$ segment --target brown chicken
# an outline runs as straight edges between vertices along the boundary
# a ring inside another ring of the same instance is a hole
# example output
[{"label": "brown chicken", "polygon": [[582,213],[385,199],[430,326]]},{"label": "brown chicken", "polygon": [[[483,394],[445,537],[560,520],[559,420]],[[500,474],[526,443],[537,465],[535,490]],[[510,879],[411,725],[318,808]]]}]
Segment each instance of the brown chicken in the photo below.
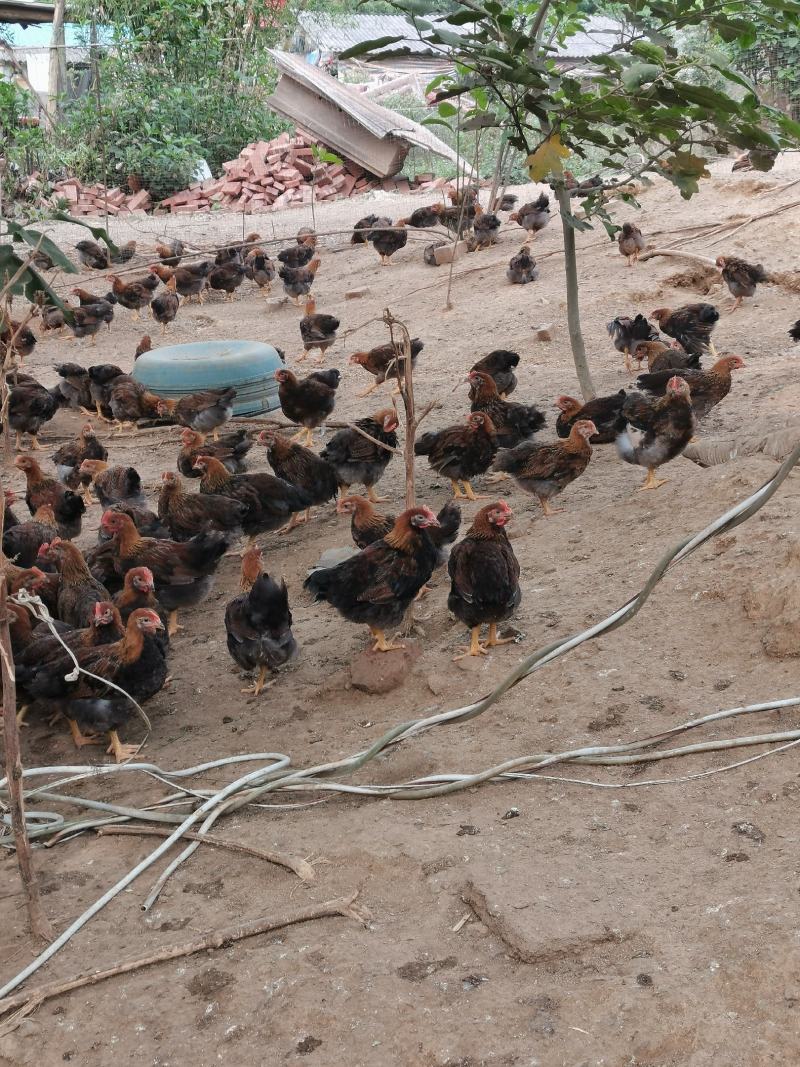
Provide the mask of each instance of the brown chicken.
[{"label": "brown chicken", "polygon": [[731,256],[719,256],[716,260],[716,265],[720,268],[722,278],[734,298],[734,303],[731,309],[731,314],[740,307],[745,297],[754,297],[758,283],[767,283],[771,279],[761,264],[753,265],[742,259]]},{"label": "brown chicken", "polygon": [[500,452],[495,461],[495,468],[512,475],[523,490],[537,496],[542,507],[544,515],[548,517],[563,509],[554,509],[549,502],[587,469],[592,453],[589,439],[598,432],[594,423],[588,420],[581,420],[573,424],[568,439],[546,444],[524,442],[515,448]]},{"label": "brown chicken", "polygon": [[15,431],[15,449],[20,452],[23,447],[23,436],[28,434],[31,449],[39,450],[38,436],[43,426],[54,417],[61,403],[61,395],[58,389],[48,390],[33,378],[18,371],[8,381],[8,426]]},{"label": "brown chicken", "polygon": [[399,222],[394,222],[391,228],[375,228],[371,230],[368,239],[380,256],[382,266],[390,265],[390,257],[407,245],[408,235],[406,228]]},{"label": "brown chicken", "polygon": [[[448,609],[471,630],[470,646],[453,659],[489,654],[491,648],[513,642],[515,638],[497,638],[497,625],[511,616],[521,602],[520,566],[504,529],[513,516],[512,509],[501,500],[484,507],[477,513],[467,534],[451,551],[448,563],[451,586],[448,602]],[[485,644],[480,644],[480,631],[483,624],[488,624],[488,637]]]},{"label": "brown chicken", "polygon": [[110,596],[106,588],[92,577],[81,551],[72,542],[56,538],[48,544],[40,547],[39,558],[54,565],[59,575],[59,585],[56,604],[57,616],[61,621],[76,628],[81,628],[89,625],[94,613],[95,604],[110,600]]},{"label": "brown chicken", "polygon": [[285,581],[279,584],[263,571],[260,547],[253,545],[242,556],[241,593],[227,604],[224,618],[229,653],[238,665],[247,671],[259,670],[255,684],[240,691],[257,696],[264,689],[268,672],[273,671],[294,659],[299,650],[291,629],[292,619]]},{"label": "brown chicken", "polygon": [[233,474],[243,473],[246,469],[246,457],[252,446],[252,442],[244,429],[221,435],[217,443],[207,442],[204,434],[185,428],[181,434],[181,449],[178,455],[177,468],[184,477],[197,478],[201,476],[199,470],[194,468],[194,460],[199,455],[209,455],[220,459],[229,472]]},{"label": "brown chicken", "polygon": [[150,304],[153,295],[153,291],[158,284],[158,279],[152,275],[142,279],[126,283],[114,273],[107,276],[112,282],[112,292],[121,306],[131,311],[135,320],[140,320],[140,310]]},{"label": "brown chicken", "polygon": [[269,295],[272,282],[276,276],[277,269],[274,263],[262,248],[257,247],[248,252],[245,259],[245,267],[246,277],[255,283],[265,296]]},{"label": "brown chicken", "polygon": [[158,417],[161,398],[151,393],[139,382],[129,375],[120,375],[111,382],[107,390],[108,405],[116,425],[116,435],[120,437],[127,428],[132,432],[135,436],[138,419],[153,419]]},{"label": "brown chicken", "polygon": [[482,250],[496,243],[497,235],[502,222],[496,214],[485,212],[480,204],[476,202],[475,207],[475,216],[473,222],[473,236],[469,244],[470,251]]},{"label": "brown chicken", "polygon": [[138,343],[134,351],[134,362],[142,355],[152,350],[152,343],[150,335],[144,335]]},{"label": "brown chicken", "polygon": [[75,247],[82,264],[94,270],[107,270],[110,265],[110,258],[107,250],[97,243],[87,240],[82,240],[77,243]]},{"label": "brown chicken", "polygon": [[695,423],[688,382],[674,375],[667,383],[665,396],[655,401],[635,392],[627,396],[621,414],[622,426],[616,440],[619,455],[625,462],[646,467],[648,472],[646,480],[638,491],[653,490],[664,484],[667,480],[656,480],[654,470],[681,454],[693,436]]},{"label": "brown chicken", "polygon": [[661,396],[665,395],[669,381],[674,377],[682,378],[689,384],[691,392],[691,404],[696,422],[700,421],[729,394],[732,384],[731,372],[746,367],[740,356],[728,356],[720,359],[707,371],[690,369],[680,370],[670,370],[640,375],[636,383],[644,392],[654,396]]},{"label": "brown chicken", "polygon": [[111,263],[119,265],[129,262],[135,255],[137,244],[137,240],[131,240],[122,245],[117,247],[116,251],[109,251],[109,258]]},{"label": "brown chicken", "polygon": [[164,265],[168,267],[176,267],[178,266],[185,251],[185,245],[180,239],[172,237],[157,241],[155,245],[155,250]]},{"label": "brown chicken", "polygon": [[86,477],[95,490],[99,502],[104,509],[108,509],[112,504],[127,503],[141,507],[146,506],[141,484],[141,477],[133,467],[111,466],[105,461],[95,460],[84,460],[79,469],[81,475]]},{"label": "brown chicken", "polygon": [[618,421],[626,395],[624,389],[613,395],[604,397],[597,397],[585,403],[577,398],[564,395],[558,397],[555,405],[560,411],[556,423],[556,433],[561,438],[567,438],[577,421],[588,420],[594,423],[598,431],[588,442],[593,445],[611,443],[615,441],[618,430]]},{"label": "brown chicken", "polygon": [[339,381],[339,372],[335,370],[313,373],[302,379],[298,379],[291,371],[280,369],[273,374],[279,385],[278,394],[283,414],[291,421],[304,427],[292,439],[305,439],[306,446],[310,447],[313,442],[313,429],[321,425],[334,410],[337,389]]},{"label": "brown chicken", "polygon": [[305,267],[294,269],[284,266],[278,269],[278,274],[282,281],[286,295],[293,298],[296,306],[300,307],[300,297],[308,295],[310,291],[321,263],[320,258],[316,257]]},{"label": "brown chicken", "polygon": [[166,292],[154,297],[151,301],[150,307],[153,317],[161,326],[162,336],[166,333],[167,326],[175,320],[180,304],[180,299],[176,291],[176,281],[174,276],[166,282]]},{"label": "brown chicken", "polygon": [[160,417],[168,416],[181,425],[204,434],[212,433],[215,441],[219,440],[218,428],[232,418],[236,393],[235,388],[231,387],[226,389],[202,391],[184,396],[177,400],[162,398],[157,408]]},{"label": "brown chicken", "polygon": [[538,270],[535,259],[531,255],[527,246],[523,245],[522,250],[509,260],[509,267],[506,273],[507,279],[513,284],[525,285],[535,281],[538,277]]},{"label": "brown chicken", "polygon": [[267,473],[251,473],[239,475],[231,475],[219,460],[210,456],[198,455],[194,464],[203,474],[200,485],[201,493],[232,497],[246,505],[246,511],[242,519],[242,528],[251,538],[260,533],[278,530],[294,512],[305,510],[310,506],[309,498],[303,490],[279,478]]},{"label": "brown chicken", "polygon": [[[118,641],[81,652],[77,657],[81,667],[107,682],[113,682],[140,702],[146,699],[141,690],[151,695],[163,686],[166,675],[164,662],[156,664],[159,677],[154,683],[144,675],[143,662],[148,639],[164,629],[159,616],[149,609],[138,609],[129,616],[124,636]],[[121,743],[118,731],[130,718],[133,708],[131,702],[116,690],[82,674],[77,691],[58,706],[69,722],[76,747],[98,743],[95,731],[106,733],[110,743],[106,753],[113,754],[118,764],[138,753],[139,746]],[[89,728],[90,733],[84,734],[80,727]]]},{"label": "brown chicken", "polygon": [[351,238],[351,244],[368,244],[371,230],[376,226],[390,226],[392,221],[389,217],[370,214],[357,221],[354,226]]},{"label": "brown chicken", "polygon": [[[207,285],[207,271],[203,273],[188,267],[180,267],[172,268],[157,265],[153,265],[148,269],[165,283],[174,278],[176,290],[180,297],[188,302],[193,296],[197,297],[198,303],[203,304],[203,293]],[[207,265],[210,272],[210,265]]]},{"label": "brown chicken", "polygon": [[495,429],[498,446],[504,448],[512,448],[535,433],[544,426],[546,420],[543,414],[533,405],[526,405],[504,400],[500,396],[494,379],[489,372],[472,370],[465,381],[470,383],[471,411],[481,411],[488,415]]},{"label": "brown chicken", "polygon": [[177,472],[163,472],[162,485],[158,501],[158,515],[161,521],[168,529],[174,541],[187,541],[200,532],[211,530],[230,532],[238,531],[247,512],[246,505],[229,497],[201,493],[193,494],[186,493]]},{"label": "brown chicken", "polygon": [[288,525],[277,531],[284,534],[296,526],[309,520],[312,506],[321,505],[336,497],[338,489],[336,474],[330,464],[312,451],[286,438],[278,432],[265,430],[259,434],[258,442],[266,447],[268,460],[276,476],[301,489],[308,496],[309,506],[301,517],[299,513],[293,514]]},{"label": "brown chicken", "polygon": [[[346,494],[352,484],[363,484],[367,489],[371,503],[379,503],[383,499],[376,496],[374,487],[385,471],[397,446],[396,430],[399,424],[397,413],[392,407],[377,411],[372,417],[357,420],[354,425],[362,432],[349,427],[336,432],[320,454],[331,465],[336,473],[342,497]],[[375,442],[387,445],[387,449]]]},{"label": "brown chicken", "polygon": [[[93,315],[101,319],[105,324],[109,332],[114,316],[114,305],[118,302],[112,291],[107,293],[104,297],[100,297],[81,288],[73,288],[71,294],[78,296],[80,309],[89,311]],[[74,336],[82,336],[79,332]],[[93,346],[96,339],[92,339]],[[86,324],[91,328],[91,323]]]},{"label": "brown chicken", "polygon": [[486,472],[492,464],[498,449],[497,437],[491,418],[484,412],[472,412],[465,422],[447,427],[439,431],[426,433],[417,438],[415,445],[415,455],[427,455],[431,467],[440,474],[450,479],[453,489],[454,498],[479,499],[472,489],[471,479]]},{"label": "brown chicken", "polygon": [[436,516],[428,507],[416,507],[402,512],[389,533],[360,552],[334,567],[314,569],[304,583],[317,601],[326,600],[348,621],[368,625],[374,642],[373,651],[387,652],[404,646],[393,645],[386,640],[385,630],[400,623],[413,600],[430,578],[440,559],[440,553],[430,534],[431,529],[440,526]]},{"label": "brown chicken", "polygon": [[94,406],[90,390],[90,381],[87,369],[76,363],[64,363],[55,366],[55,371],[60,379],[57,387],[67,405],[73,409],[81,410],[85,414],[94,414],[90,409]]},{"label": "brown chicken", "polygon": [[320,353],[317,363],[323,363],[327,349],[335,343],[337,330],[340,324],[339,319],[332,315],[316,312],[316,303],[313,297],[309,296],[305,307],[306,315],[300,320],[299,327],[303,345],[303,352],[298,358],[298,362],[304,361],[312,350],[318,349]]},{"label": "brown chicken", "polygon": [[439,224],[441,214],[443,209],[443,205],[437,203],[430,205],[421,207],[416,209],[406,218],[399,219],[396,225],[409,226],[413,228],[427,228],[435,226]]},{"label": "brown chicken", "polygon": [[84,459],[93,459],[106,460],[109,452],[98,439],[91,423],[87,422],[83,425],[77,438],[61,446],[51,457],[56,469],[59,480],[73,490],[80,491],[81,482],[78,476],[78,469]]},{"label": "brown chicken", "polygon": [[178,612],[181,608],[195,606],[205,600],[213,588],[215,572],[220,561],[229,547],[229,539],[217,531],[203,532],[184,542],[141,537],[129,516],[118,512],[106,511],[101,521],[102,528],[112,536],[116,556],[114,562],[117,573],[122,576],[133,567],[147,566],[153,574],[157,597],[163,608],[169,612],[169,635],[173,636],[178,630]]},{"label": "brown chicken", "polygon": [[516,222],[527,231],[526,244],[535,239],[536,235],[548,225],[550,221],[549,197],[543,193],[536,200],[525,204],[509,215],[509,221]]},{"label": "brown chicken", "polygon": [[354,542],[359,549],[365,548],[370,544],[382,538],[392,530],[397,516],[379,514],[367,498],[356,495],[342,497],[337,504],[337,513],[351,516],[351,534]]},{"label": "brown chicken", "polygon": [[4,555],[18,566],[24,568],[32,567],[36,563],[40,547],[58,537],[58,531],[53,510],[50,504],[44,504],[38,508],[29,522],[18,522],[10,527],[5,524],[2,540],[2,547]]},{"label": "brown chicken", "polygon": [[169,649],[170,640],[167,631],[168,618],[155,596],[155,585],[152,573],[147,567],[138,567],[128,571],[125,575],[122,589],[114,595],[113,602],[119,613],[122,623],[126,624],[132,612],[139,609],[146,608],[157,613],[164,625],[164,630],[154,638],[164,654]]},{"label": "brown chicken", "polygon": [[[398,343],[392,343],[376,346],[367,351],[358,351],[351,354],[348,362],[353,365],[359,365],[375,377],[375,381],[365,390],[355,395],[361,399],[370,394],[389,377],[396,381],[398,374],[403,378],[405,374],[405,363],[402,346]],[[416,366],[417,358],[425,344],[417,337],[410,340],[411,363],[412,369]],[[396,384],[393,393],[400,392]]]},{"label": "brown chicken", "polygon": [[224,299],[229,302],[233,301],[235,292],[242,284],[246,276],[245,267],[239,258],[215,267],[208,273],[208,284],[211,289],[225,293]]},{"label": "brown chicken", "polygon": [[720,316],[716,308],[709,303],[696,303],[683,306],[676,309],[660,308],[652,313],[663,332],[676,339],[689,355],[702,355],[707,348],[716,359],[717,353],[711,338],[712,332]]},{"label": "brown chicken", "polygon": [[[518,383],[513,369],[520,364],[520,357],[518,353],[508,350],[494,350],[486,356],[477,361],[470,369],[474,371],[482,371],[488,373],[493,379],[502,400],[514,393]],[[479,384],[470,388],[470,401],[474,400],[479,388]]]},{"label": "brown chicken", "polygon": [[647,341],[639,344],[632,356],[638,360],[640,369],[642,362],[646,360],[650,372],[654,372],[672,369],[701,368],[700,355],[688,355],[680,347],[668,346],[659,341]]},{"label": "brown chicken", "polygon": [[315,251],[315,245],[309,242],[305,242],[294,245],[277,253],[277,258],[283,266],[295,270],[302,268],[308,265],[314,257]]},{"label": "brown chicken", "polygon": [[43,504],[48,504],[52,507],[61,537],[73,539],[79,536],[81,530],[82,518],[87,506],[79,496],[54,479],[44,475],[38,462],[32,456],[18,456],[15,460],[15,466],[23,472],[26,478],[26,503],[32,516]]},{"label": "brown chicken", "polygon": [[641,253],[646,248],[646,243],[640,229],[632,223],[625,222],[618,236],[618,245],[620,254],[626,257],[627,264],[630,268],[637,262]]},{"label": "brown chicken", "polygon": [[19,322],[0,314],[0,359],[5,360],[9,353],[13,353],[21,365],[22,360],[33,352],[37,339],[33,331]]}]

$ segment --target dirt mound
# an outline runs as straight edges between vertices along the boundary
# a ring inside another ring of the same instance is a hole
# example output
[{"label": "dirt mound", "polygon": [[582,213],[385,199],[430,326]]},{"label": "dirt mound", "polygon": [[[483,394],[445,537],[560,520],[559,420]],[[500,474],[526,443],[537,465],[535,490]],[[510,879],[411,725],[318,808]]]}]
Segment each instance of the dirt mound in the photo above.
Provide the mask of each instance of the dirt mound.
[{"label": "dirt mound", "polygon": [[718,288],[721,283],[720,274],[715,268],[698,265],[689,267],[685,271],[678,272],[663,279],[664,284],[677,288],[689,289],[706,296],[714,289]]},{"label": "dirt mound", "polygon": [[780,659],[800,656],[800,538],[792,534],[788,549],[774,576],[768,579],[756,578],[744,592],[743,605],[747,617],[752,620],[766,623],[761,640],[766,655]]}]

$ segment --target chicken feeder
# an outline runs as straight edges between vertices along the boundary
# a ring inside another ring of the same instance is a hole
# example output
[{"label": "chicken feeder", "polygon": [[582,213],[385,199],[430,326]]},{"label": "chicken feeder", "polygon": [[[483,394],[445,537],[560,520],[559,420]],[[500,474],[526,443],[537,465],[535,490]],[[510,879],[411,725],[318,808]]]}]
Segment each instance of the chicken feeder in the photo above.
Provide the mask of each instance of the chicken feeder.
[{"label": "chicken feeder", "polygon": [[268,412],[280,406],[274,372],[284,366],[275,347],[262,342],[235,340],[218,340],[166,346],[146,352],[136,360],[132,377],[158,396],[173,399],[201,390],[235,388],[234,416],[253,416]]}]

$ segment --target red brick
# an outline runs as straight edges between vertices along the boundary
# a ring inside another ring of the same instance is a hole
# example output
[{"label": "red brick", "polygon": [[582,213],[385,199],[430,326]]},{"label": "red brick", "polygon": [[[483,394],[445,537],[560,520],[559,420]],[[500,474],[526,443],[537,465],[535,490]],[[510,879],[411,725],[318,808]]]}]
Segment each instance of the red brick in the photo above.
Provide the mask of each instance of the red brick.
[{"label": "red brick", "polygon": [[241,182],[232,180],[225,183],[222,187],[222,192],[226,195],[232,195],[234,196],[239,194],[241,190]]},{"label": "red brick", "polygon": [[129,199],[127,205],[132,212],[150,203],[150,195],[148,190],[140,190]]},{"label": "red brick", "polygon": [[339,177],[342,183],[339,187],[339,190],[342,196],[349,197],[353,192],[356,182],[356,178],[350,174],[345,174]]}]

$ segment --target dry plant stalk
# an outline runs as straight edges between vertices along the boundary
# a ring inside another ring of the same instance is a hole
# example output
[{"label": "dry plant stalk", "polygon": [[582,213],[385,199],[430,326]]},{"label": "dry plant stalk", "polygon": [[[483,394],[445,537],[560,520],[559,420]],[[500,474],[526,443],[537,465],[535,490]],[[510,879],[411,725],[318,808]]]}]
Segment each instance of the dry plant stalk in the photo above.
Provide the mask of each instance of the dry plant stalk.
[{"label": "dry plant stalk", "polygon": [[358,891],[349,897],[330,901],[295,912],[281,918],[262,918],[207,933],[198,939],[173,946],[145,956],[121,962],[107,969],[76,976],[66,981],[50,983],[0,1001],[0,1015],[16,1009],[22,1009],[0,1029],[0,1038],[18,1026],[20,1019],[46,1001],[77,989],[93,985],[119,975],[126,974],[159,963],[213,949],[223,948],[236,941],[318,919],[339,916],[353,919],[366,927],[371,920],[371,914],[366,907],[357,902]]},{"label": "dry plant stalk", "polygon": [[[23,771],[20,751],[18,723],[16,717],[16,691],[7,602],[6,558],[0,548],[0,675],[3,693],[3,721],[5,774],[8,783],[9,805],[18,866],[26,900],[31,932],[34,937],[50,942],[53,938],[53,931],[42,906],[37,876],[33,864],[31,847],[26,828],[22,776]],[[8,360],[16,337],[22,328],[33,316],[30,312],[11,337],[0,367],[0,394],[4,433],[4,455],[9,460],[10,444],[7,413],[9,393],[6,377]],[[34,258],[35,249],[0,293],[0,303],[9,302],[13,286]],[[0,516],[0,545],[2,541],[4,514]],[[2,480],[0,482],[0,498],[3,492]]]}]

